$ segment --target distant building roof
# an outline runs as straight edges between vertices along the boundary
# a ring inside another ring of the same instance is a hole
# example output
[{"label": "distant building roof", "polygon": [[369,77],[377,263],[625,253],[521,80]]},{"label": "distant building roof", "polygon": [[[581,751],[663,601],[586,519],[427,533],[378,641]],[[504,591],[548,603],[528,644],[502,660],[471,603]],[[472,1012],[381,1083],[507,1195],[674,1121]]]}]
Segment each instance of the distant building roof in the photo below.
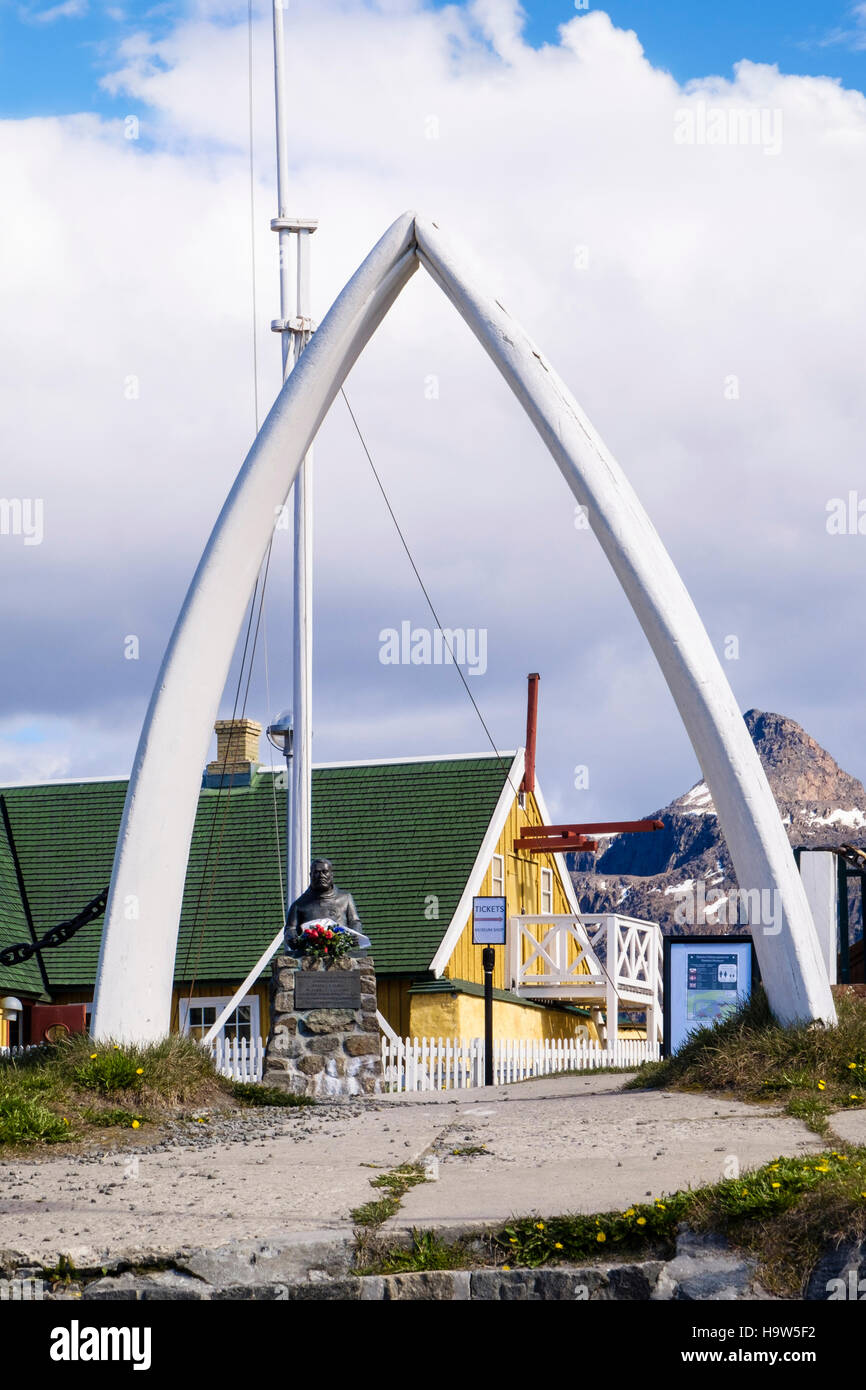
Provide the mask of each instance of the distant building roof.
[{"label": "distant building roof", "polygon": [[[512,758],[486,755],[327,765],[313,768],[313,855],[332,859],[337,883],[353,893],[380,973],[417,973],[427,971],[460,900],[508,775]],[[285,792],[270,773],[259,772],[248,786],[201,791],[190,853],[175,968],[176,980],[240,979],[249,971],[281,927],[280,866],[284,872]],[[109,882],[127,785],[124,779],[60,782],[3,788],[37,933],[76,913]],[[103,920],[83,928],[69,943],[44,953],[53,988],[87,988],[94,982]],[[8,850],[0,838],[0,947],[28,937]],[[0,988],[42,991],[37,965],[35,961],[0,973]]]}]

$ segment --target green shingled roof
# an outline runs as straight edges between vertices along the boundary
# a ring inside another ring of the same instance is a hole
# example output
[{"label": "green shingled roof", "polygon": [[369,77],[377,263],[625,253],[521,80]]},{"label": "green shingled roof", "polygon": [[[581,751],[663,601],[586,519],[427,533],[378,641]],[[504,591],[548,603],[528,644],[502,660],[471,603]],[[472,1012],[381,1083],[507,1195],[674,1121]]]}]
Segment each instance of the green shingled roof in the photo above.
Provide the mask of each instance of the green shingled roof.
[{"label": "green shingled roof", "polygon": [[[18,886],[12,853],[2,819],[0,819],[0,950],[14,943],[29,941],[30,937],[24,909]],[[0,968],[0,996],[21,991],[27,994],[44,994],[44,988],[38,964],[34,957],[28,961],[11,967]]]},{"label": "green shingled roof", "polygon": [[[505,781],[507,765],[492,755],[488,757],[316,768],[313,772],[313,855],[332,858],[337,884],[353,893],[380,974],[426,972],[462,894]],[[249,786],[226,791],[202,790],[192,839],[175,970],[177,980],[242,979],[277,933],[282,922],[277,854],[284,841],[285,791],[274,792],[271,774],[258,774]],[[109,881],[126,788],[124,780],[5,788],[6,800],[32,912],[38,933],[74,914]],[[69,943],[45,953],[50,982],[56,988],[82,988],[93,984],[102,929],[102,920],[81,930]],[[0,841],[0,944],[28,938],[7,847]],[[0,970],[1,987],[25,989],[24,977]],[[39,988],[35,961],[23,969]],[[439,917],[425,916],[436,898]],[[217,843],[221,848],[212,887]]]}]

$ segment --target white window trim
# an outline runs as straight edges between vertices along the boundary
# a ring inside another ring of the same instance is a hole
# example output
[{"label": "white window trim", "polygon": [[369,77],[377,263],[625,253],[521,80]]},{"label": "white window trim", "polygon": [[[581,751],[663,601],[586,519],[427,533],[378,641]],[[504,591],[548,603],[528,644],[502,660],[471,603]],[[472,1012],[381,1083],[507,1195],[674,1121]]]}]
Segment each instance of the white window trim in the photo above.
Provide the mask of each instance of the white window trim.
[{"label": "white window trim", "polygon": [[[553,897],[554,893],[553,870],[549,868],[540,867],[540,912],[543,914],[553,914]],[[549,903],[545,906],[545,899],[546,895]]]},{"label": "white window trim", "polygon": [[[189,1035],[189,1008],[215,1007],[218,1015],[227,1006],[231,999],[230,995],[218,997],[201,997],[197,996],[182,998],[179,1003],[179,1027],[182,1034]],[[250,1006],[250,1027],[251,1041],[261,1037],[260,1020],[260,1000],[256,994],[248,994],[238,1001],[237,1007]],[[217,1036],[222,1040],[225,1040],[225,1026]]]},{"label": "white window trim", "polygon": [[[505,856],[500,854],[493,854],[491,862],[491,896],[505,896]],[[500,867],[500,872],[497,876],[496,869],[498,864]]]}]

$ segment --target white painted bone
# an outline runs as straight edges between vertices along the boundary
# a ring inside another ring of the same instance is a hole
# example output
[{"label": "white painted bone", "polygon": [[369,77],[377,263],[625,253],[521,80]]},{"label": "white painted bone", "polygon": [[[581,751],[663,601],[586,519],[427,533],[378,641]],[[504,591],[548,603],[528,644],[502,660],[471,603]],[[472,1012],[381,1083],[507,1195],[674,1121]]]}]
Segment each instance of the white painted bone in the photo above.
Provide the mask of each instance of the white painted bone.
[{"label": "white painted bone", "polygon": [[390,227],[342,291],[278,395],[231,489],[194,575],[158,675],[134,761],[117,845],[99,961],[93,1013],[94,1036],[129,1041],[154,1041],[169,1032],[174,959],[190,841],[207,748],[244,614],[279,508],[316,433],[353,363],[420,262],[428,270],[480,341],[531,418],[588,519],[643,628],[677,705],[713,798],[741,888],[771,890],[780,909],[781,931],[772,936],[753,923],[757,955],[771,1004],[779,1020],[836,1020],[833,1000],[809,907],[771,790],[717,656],[678,572],[622,470],[542,354],[499,303],[477,290],[435,224],[407,212]]}]

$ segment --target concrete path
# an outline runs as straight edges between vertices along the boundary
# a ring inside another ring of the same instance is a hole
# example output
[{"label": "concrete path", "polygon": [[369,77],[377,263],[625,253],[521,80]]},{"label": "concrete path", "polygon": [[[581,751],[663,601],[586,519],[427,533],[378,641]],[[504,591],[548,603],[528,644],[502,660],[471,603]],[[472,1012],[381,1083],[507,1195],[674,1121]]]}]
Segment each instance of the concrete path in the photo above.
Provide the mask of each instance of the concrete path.
[{"label": "concrete path", "polygon": [[[720,1180],[735,1160],[742,1170],[776,1157],[818,1151],[822,1143],[798,1121],[766,1109],[702,1096],[659,1092],[623,1092],[620,1074],[546,1079],[486,1090],[381,1098],[300,1110],[257,1112],[239,1121],[204,1128],[155,1152],[147,1144],[121,1152],[72,1154],[49,1149],[37,1160],[0,1163],[0,1249],[19,1251],[43,1264],[64,1253],[80,1264],[99,1263],[100,1255],[142,1250],[154,1252],[316,1231],[351,1234],[351,1209],[380,1195],[369,1184],[375,1173],[432,1154],[438,1159],[438,1179],[411,1189],[390,1226],[462,1226],[536,1212],[542,1216],[623,1207],[679,1188]],[[839,1137],[848,1126],[852,1139],[866,1139],[866,1112],[841,1115]]]},{"label": "concrete path", "polygon": [[[465,1092],[463,1100],[448,1100],[452,1121],[433,1147],[439,1161],[437,1181],[411,1189],[390,1226],[466,1225],[533,1213],[541,1216],[622,1208],[680,1189],[715,1182],[779,1156],[821,1151],[822,1143],[799,1121],[761,1107],[684,1093],[622,1091],[621,1075],[550,1078],[486,1091]],[[463,1152],[483,1147],[484,1153]]]}]

